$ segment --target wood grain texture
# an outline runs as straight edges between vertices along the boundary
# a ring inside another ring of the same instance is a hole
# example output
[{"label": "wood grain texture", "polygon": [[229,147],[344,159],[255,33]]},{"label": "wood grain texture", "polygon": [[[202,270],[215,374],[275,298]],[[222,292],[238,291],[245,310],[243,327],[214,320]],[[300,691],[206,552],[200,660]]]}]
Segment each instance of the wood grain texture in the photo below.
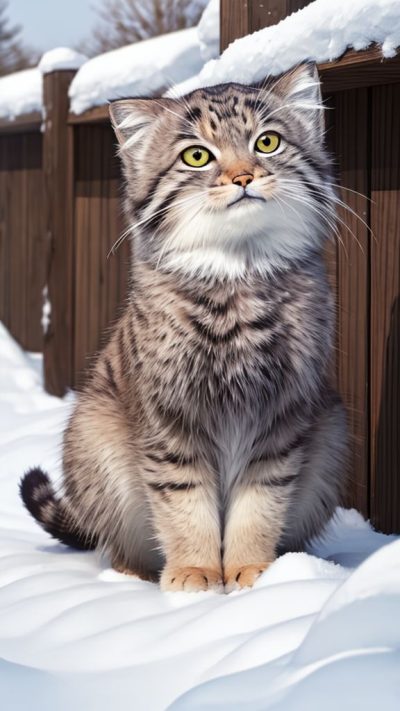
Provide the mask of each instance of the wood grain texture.
[{"label": "wood grain texture", "polygon": [[83,382],[86,367],[104,342],[125,298],[129,266],[129,245],[126,239],[113,255],[110,250],[123,231],[120,166],[116,154],[115,139],[110,126],[94,125],[83,125],[76,129],[76,154],[74,210],[75,214],[75,270],[76,274],[75,313],[74,383],[79,385]]},{"label": "wood grain texture", "polygon": [[245,35],[249,33],[248,14],[248,4],[247,0],[220,0],[220,52],[224,51],[229,44],[237,38]]},{"label": "wood grain texture", "polygon": [[398,126],[398,119],[400,112],[400,84],[372,88],[372,128],[371,225],[376,239],[372,240],[371,267],[371,337],[370,341],[371,377],[371,516],[375,527],[386,532],[400,532],[400,206],[400,136]]},{"label": "wood grain texture", "polygon": [[239,37],[252,33],[262,28],[276,24],[294,11],[309,4],[310,0],[220,0],[220,46],[221,52],[233,41]]},{"label": "wood grain texture", "polygon": [[41,324],[42,294],[45,278],[45,233],[44,210],[44,183],[42,165],[42,136],[40,132],[30,132],[0,135],[0,318],[23,348],[35,351],[42,351],[42,329]]},{"label": "wood grain texture", "polygon": [[69,113],[68,116],[68,123],[71,124],[95,123],[99,122],[102,123],[106,122],[109,123],[109,108],[108,104],[89,109],[81,114]]},{"label": "wood grain texture", "polygon": [[51,305],[51,321],[44,340],[44,365],[46,389],[52,394],[63,395],[71,385],[73,378],[73,346],[74,332],[73,315],[74,281],[73,262],[74,240],[72,225],[72,163],[73,157],[72,128],[68,127],[67,120],[69,107],[68,88],[74,75],[74,71],[59,71],[44,75],[44,101],[46,112],[43,152],[46,195],[47,275],[48,292]]},{"label": "wood grain texture", "polygon": [[32,112],[27,114],[23,114],[12,119],[1,117],[0,120],[0,130],[1,134],[8,133],[14,134],[19,133],[26,133],[35,131],[39,132],[42,122],[42,117],[41,112]]},{"label": "wood grain texture", "polygon": [[330,117],[334,124],[331,145],[335,158],[337,178],[341,187],[339,198],[344,204],[338,211],[337,267],[336,276],[337,302],[337,376],[338,386],[347,409],[351,440],[351,456],[349,466],[349,482],[346,504],[355,507],[365,515],[369,516],[369,404],[368,397],[369,375],[369,276],[370,244],[368,224],[369,218],[369,126],[368,115],[369,105],[367,88],[354,91],[344,91],[336,94],[330,104]]},{"label": "wood grain texture", "polygon": [[262,28],[276,24],[293,12],[304,7],[309,4],[312,0],[262,0],[260,1],[248,0],[247,4],[248,6],[249,24],[250,32],[256,31]]},{"label": "wood grain texture", "polygon": [[383,84],[396,83],[400,81],[400,54],[390,58],[384,58],[380,47],[374,46],[362,51],[348,50],[341,57],[334,61],[325,63],[320,63],[318,67],[322,82],[324,91],[329,92],[339,91],[372,86]]}]

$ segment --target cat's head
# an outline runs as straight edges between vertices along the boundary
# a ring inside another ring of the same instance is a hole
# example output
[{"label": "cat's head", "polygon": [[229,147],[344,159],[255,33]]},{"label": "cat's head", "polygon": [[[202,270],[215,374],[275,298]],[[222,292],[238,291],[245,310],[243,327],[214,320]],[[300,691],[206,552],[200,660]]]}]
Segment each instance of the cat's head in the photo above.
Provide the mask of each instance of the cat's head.
[{"label": "cat's head", "polygon": [[228,84],[197,90],[181,98],[137,99],[115,101],[111,106],[111,117],[120,145],[127,185],[128,211],[139,254],[162,265],[193,272],[240,275],[250,264],[271,270],[288,260],[302,257],[308,250],[319,247],[332,221],[333,187],[331,182],[329,161],[325,151],[320,86],[315,66],[306,63],[276,80],[265,81],[258,87]]}]

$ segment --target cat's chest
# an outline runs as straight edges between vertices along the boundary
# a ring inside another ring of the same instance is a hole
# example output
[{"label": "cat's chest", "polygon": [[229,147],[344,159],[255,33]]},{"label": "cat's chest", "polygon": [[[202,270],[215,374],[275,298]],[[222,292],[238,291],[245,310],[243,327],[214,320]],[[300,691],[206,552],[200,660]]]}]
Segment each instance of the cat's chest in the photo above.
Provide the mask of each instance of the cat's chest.
[{"label": "cat's chest", "polygon": [[253,419],[249,414],[255,409],[274,408],[290,396],[290,390],[303,387],[310,374],[310,368],[318,368],[329,340],[326,333],[328,320],[325,313],[323,299],[316,299],[309,278],[296,279],[289,274],[273,283],[265,282],[256,279],[230,291],[208,294],[191,292],[189,296],[173,297],[157,303],[149,319],[151,331],[146,339],[142,360],[144,381],[151,398],[162,401],[163,406],[183,414],[192,420],[197,418],[222,432],[224,422],[230,439],[235,439],[237,418],[245,425]]}]

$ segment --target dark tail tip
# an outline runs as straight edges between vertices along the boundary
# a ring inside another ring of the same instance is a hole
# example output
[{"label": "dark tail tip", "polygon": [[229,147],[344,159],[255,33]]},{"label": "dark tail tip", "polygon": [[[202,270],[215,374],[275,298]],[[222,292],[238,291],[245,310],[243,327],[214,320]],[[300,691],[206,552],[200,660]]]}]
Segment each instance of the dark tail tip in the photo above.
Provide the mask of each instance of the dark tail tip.
[{"label": "dark tail tip", "polygon": [[97,540],[94,535],[90,535],[81,530],[76,524],[71,513],[66,506],[64,499],[56,496],[53,486],[47,474],[37,467],[28,471],[20,481],[20,495],[25,506],[29,512],[42,526],[48,533],[66,545],[81,550],[93,550],[97,544]]},{"label": "dark tail tip", "polygon": [[34,518],[43,524],[43,507],[46,503],[55,501],[54,490],[48,475],[39,468],[31,468],[23,477],[20,482],[20,493],[23,503]]}]

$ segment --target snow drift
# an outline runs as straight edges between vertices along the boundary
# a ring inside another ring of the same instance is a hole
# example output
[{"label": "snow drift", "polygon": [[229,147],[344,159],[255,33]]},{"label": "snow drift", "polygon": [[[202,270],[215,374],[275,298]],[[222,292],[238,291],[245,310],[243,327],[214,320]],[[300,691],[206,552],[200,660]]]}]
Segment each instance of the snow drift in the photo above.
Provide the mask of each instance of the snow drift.
[{"label": "snow drift", "polygon": [[327,527],[324,539],[311,545],[309,553],[287,554],[276,561],[251,590],[226,595],[174,593],[162,594],[157,586],[116,573],[94,553],[75,552],[50,539],[27,514],[18,498],[18,481],[24,470],[35,464],[47,469],[57,479],[60,473],[60,440],[74,399],[71,394],[62,401],[43,392],[38,362],[24,354],[1,326],[0,331],[0,658],[0,684],[3,709],[39,711],[125,711],[127,707],[140,711],[224,711],[267,710],[347,711],[375,709],[397,711],[400,691],[400,540],[374,532],[358,513],[341,509]]},{"label": "snow drift", "polygon": [[[200,87],[214,85],[225,82],[237,82],[247,84],[261,80],[268,75],[277,75],[306,60],[312,60],[318,63],[330,61],[338,58],[349,48],[362,50],[375,43],[381,46],[383,57],[393,57],[396,53],[396,49],[400,44],[400,0],[315,0],[307,6],[294,13],[277,24],[241,38],[232,43],[219,58],[208,62],[197,76],[191,78],[177,87],[178,93],[183,94]],[[214,39],[211,33],[210,42]]]},{"label": "snow drift", "polygon": [[84,64],[72,81],[69,92],[71,111],[78,114],[93,106],[101,105],[112,99],[141,95],[146,96],[160,92],[198,72],[203,65],[196,27],[153,38],[117,49],[95,57]]},{"label": "snow drift", "polygon": [[41,111],[43,102],[42,91],[42,75],[38,68],[34,68],[6,75],[0,79],[0,117],[13,120],[19,115],[32,112]]}]

